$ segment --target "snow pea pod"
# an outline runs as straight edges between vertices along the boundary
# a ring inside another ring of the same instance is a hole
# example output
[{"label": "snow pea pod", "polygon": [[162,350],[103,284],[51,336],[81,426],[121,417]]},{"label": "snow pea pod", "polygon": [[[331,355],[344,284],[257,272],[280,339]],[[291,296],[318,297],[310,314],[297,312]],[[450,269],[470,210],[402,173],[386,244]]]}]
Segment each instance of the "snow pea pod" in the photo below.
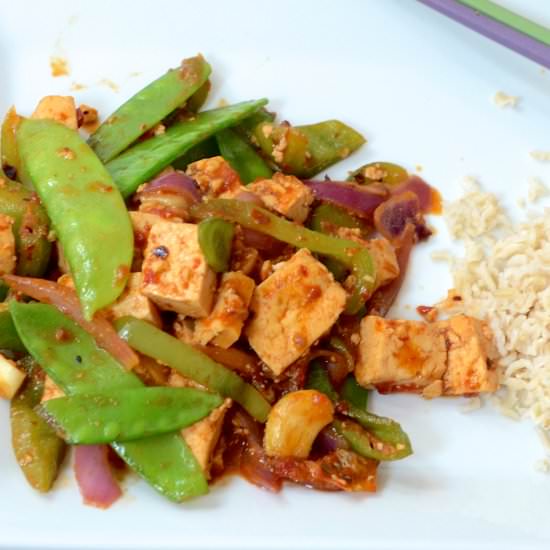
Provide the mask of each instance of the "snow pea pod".
[{"label": "snow pea pod", "polygon": [[80,137],[77,132],[50,120],[27,120],[21,122],[17,135],[18,148],[24,170],[32,181],[46,209],[63,249],[71,271],[85,316],[89,321],[97,310],[112,304],[124,289],[131,264],[133,251],[133,233],[130,219],[123,201],[109,174],[95,154]]},{"label": "snow pea pod", "polygon": [[10,419],[12,438],[12,445],[16,459],[26,479],[33,488],[41,492],[47,492],[53,484],[57,476],[59,468],[63,458],[66,446],[63,440],[58,437],[55,432],[35,411],[34,407],[39,404],[43,393],[44,377],[34,365],[31,369],[28,377],[20,391],[12,401],[10,409]]},{"label": "snow pea pod", "polygon": [[129,317],[125,317],[116,321],[115,325],[121,338],[127,341],[132,348],[178,371],[184,376],[189,378],[226,397],[230,397],[237,402],[258,421],[265,422],[271,406],[262,395],[251,385],[247,383],[234,372],[215,362],[206,355],[189,345],[144,321]]},{"label": "snow pea pod", "polygon": [[265,161],[247,141],[240,137],[238,133],[231,129],[226,129],[216,135],[217,144],[222,155],[239,175],[244,184],[248,184],[259,178],[266,179],[270,178],[273,172]]},{"label": "snow pea pod", "polygon": [[180,67],[171,70],[141,90],[115,111],[90,137],[88,142],[101,160],[105,163],[111,160],[124,150],[143,134],[188,100],[207,80],[211,71],[211,67],[201,55],[183,60]]},{"label": "snow pea pod", "polygon": [[11,315],[7,308],[8,307],[6,303],[2,303],[0,306],[0,350],[9,350],[15,352],[24,353],[26,350],[18,335],[12,320]]},{"label": "snow pea pod", "polygon": [[224,129],[233,126],[259,109],[267,103],[266,99],[244,102],[230,106],[199,113],[192,119],[176,123],[167,129],[165,133],[143,141],[131,147],[105,165],[125,198],[134,193],[139,185],[150,179],[175,160],[185,154],[189,149]]},{"label": "snow pea pod", "polygon": [[265,209],[250,203],[232,199],[214,199],[194,205],[190,210],[192,215],[198,219],[205,219],[212,216],[219,217],[238,224],[249,229],[264,233],[298,248],[306,248],[315,253],[333,258],[347,267],[354,277],[354,288],[348,300],[346,310],[349,314],[357,312],[371,293],[375,282],[375,266],[368,250],[354,242],[313,231],[293,223],[271,213]]},{"label": "snow pea pod", "polygon": [[104,390],[100,393],[88,394],[81,394],[49,400],[38,407],[37,411],[69,444],[99,444],[134,440],[176,431],[197,422],[206,416],[215,408],[222,404],[222,400],[218,395],[190,388],[145,387],[133,389]]},{"label": "snow pea pod", "polygon": [[229,262],[231,255],[231,248],[234,235],[234,225],[220,218],[209,218],[201,222],[198,227],[198,240],[201,249],[209,266],[218,273],[222,273],[228,271]]},{"label": "snow pea pod", "polygon": [[[41,304],[27,304],[10,302],[10,312],[19,335],[30,354],[35,358],[50,377],[70,396],[86,393],[140,388],[144,385],[135,375],[127,371],[106,352],[98,347],[90,335],[52,306]],[[129,442],[114,442],[112,446],[125,462],[158,491],[170,499],[177,502],[206,493],[208,486],[203,473],[193,454],[178,433],[170,433]]]}]

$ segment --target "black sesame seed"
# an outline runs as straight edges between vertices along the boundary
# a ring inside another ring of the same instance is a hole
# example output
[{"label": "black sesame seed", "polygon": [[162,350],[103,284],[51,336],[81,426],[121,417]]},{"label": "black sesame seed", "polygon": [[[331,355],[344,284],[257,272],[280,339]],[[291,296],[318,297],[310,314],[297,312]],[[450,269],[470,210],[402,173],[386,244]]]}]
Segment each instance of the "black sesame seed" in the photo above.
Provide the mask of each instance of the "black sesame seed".
[{"label": "black sesame seed", "polygon": [[159,246],[153,249],[153,254],[158,257],[163,259],[167,257],[169,254],[169,250],[164,246]]},{"label": "black sesame seed", "polygon": [[82,357],[79,355],[78,354],[75,358],[78,363],[82,363]]}]

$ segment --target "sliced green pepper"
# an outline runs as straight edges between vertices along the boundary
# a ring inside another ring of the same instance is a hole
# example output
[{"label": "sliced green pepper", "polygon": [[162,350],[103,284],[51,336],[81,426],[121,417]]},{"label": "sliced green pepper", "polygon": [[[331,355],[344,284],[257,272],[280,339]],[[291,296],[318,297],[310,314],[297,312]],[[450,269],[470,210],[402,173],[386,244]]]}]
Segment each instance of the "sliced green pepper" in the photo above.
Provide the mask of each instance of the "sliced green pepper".
[{"label": "sliced green pepper", "polygon": [[[142,382],[133,374],[125,370],[103,349],[98,348],[90,335],[52,306],[41,304],[25,304],[11,301],[10,310],[15,326],[25,346],[52,379],[70,396],[82,393],[91,393],[118,389],[122,390],[143,387]],[[203,473],[193,454],[178,433],[150,437],[139,441],[113,443],[112,446],[125,462],[157,490],[168,498],[177,502],[206,493],[208,486]]]},{"label": "sliced green pepper", "polygon": [[19,157],[16,140],[16,135],[17,129],[22,119],[16,112],[14,107],[11,107],[6,114],[2,123],[0,143],[1,145],[1,162],[2,170],[8,172],[7,176],[11,179],[17,179],[17,175],[19,171]]},{"label": "sliced green pepper", "polygon": [[217,143],[222,156],[233,168],[239,175],[242,182],[246,184],[250,183],[259,178],[267,179],[271,177],[273,173],[269,166],[250,144],[244,139],[240,137],[238,133],[231,129],[226,129],[216,135]]},{"label": "sliced green pepper", "polygon": [[209,218],[201,222],[198,227],[198,241],[207,263],[212,269],[218,273],[222,273],[228,271],[232,244],[235,229],[233,224],[222,219],[218,218]]},{"label": "sliced green pepper", "polygon": [[88,142],[101,160],[105,163],[114,158],[148,130],[152,128],[169,114],[183,104],[206,82],[211,71],[210,66],[201,55],[183,60],[180,67],[171,70],[141,90],[115,111],[90,137]]},{"label": "sliced green pepper", "polygon": [[191,148],[209,137],[226,128],[233,126],[267,103],[266,98],[261,100],[244,102],[230,106],[203,112],[198,114],[194,118],[187,121],[176,123],[163,134],[153,137],[133,146],[119,156],[108,162],[106,166],[124,197],[128,197],[135,192],[138,186],[157,174],[176,159],[182,156]]},{"label": "sliced green pepper", "polygon": [[46,209],[61,243],[75,283],[85,317],[90,320],[96,311],[113,303],[124,289],[131,265],[133,252],[133,230],[125,204],[109,174],[94,153],[75,131],[50,120],[27,120],[22,121],[17,134],[17,139],[22,165],[32,181]]},{"label": "sliced green pepper", "polygon": [[260,124],[254,129],[254,135],[263,153],[271,159],[286,172],[304,178],[312,177],[333,164],[346,158],[366,141],[362,135],[352,128],[337,120],[329,120],[314,124],[299,126],[282,125],[276,126],[269,122]]},{"label": "sliced green pepper", "polygon": [[120,335],[134,349],[176,370],[187,377],[226,397],[230,397],[236,401],[256,419],[261,422],[265,422],[270,409],[269,403],[253,386],[247,383],[234,372],[215,362],[206,355],[189,345],[144,321],[129,317],[116,320],[115,325]]},{"label": "sliced green pepper", "polygon": [[35,412],[34,407],[39,404],[43,393],[44,381],[37,368],[33,368],[23,386],[11,403],[10,416],[13,449],[18,463],[29,484],[35,489],[41,492],[47,492],[54,483],[65,452],[65,443],[58,437],[53,429]]},{"label": "sliced green pepper", "polygon": [[369,391],[358,384],[354,376],[350,373],[345,379],[340,389],[340,393],[341,397],[355,408],[367,412]]},{"label": "sliced green pepper", "polygon": [[354,278],[354,290],[348,301],[346,311],[354,314],[362,305],[370,294],[374,286],[375,278],[375,266],[369,251],[355,242],[319,233],[293,223],[271,213],[265,209],[250,203],[229,199],[213,199],[196,205],[191,208],[192,215],[199,219],[205,219],[211,216],[220,217],[245,227],[271,236],[298,248],[306,248],[315,253],[330,257],[340,262],[350,269]]},{"label": "sliced green pepper", "polygon": [[212,410],[222,404],[222,400],[218,395],[191,388],[144,387],[146,388],[106,390],[95,394],[81,394],[49,400],[38,407],[37,411],[69,444],[99,444],[134,440],[176,431],[192,424],[207,416]]},{"label": "sliced green pepper", "polygon": [[381,183],[390,186],[396,186],[406,181],[409,177],[407,170],[396,164],[385,162],[373,162],[362,166],[355,171],[351,172],[347,180],[360,184],[368,185],[372,184]]},{"label": "sliced green pepper", "polygon": [[255,130],[258,125],[262,123],[272,123],[275,119],[275,114],[264,108],[259,110],[236,125],[234,129],[245,139],[249,142],[257,144],[254,135]]},{"label": "sliced green pepper", "polygon": [[24,353],[26,350],[18,335],[12,320],[10,312],[8,310],[8,306],[5,302],[0,305],[0,350],[9,350],[15,352]]}]

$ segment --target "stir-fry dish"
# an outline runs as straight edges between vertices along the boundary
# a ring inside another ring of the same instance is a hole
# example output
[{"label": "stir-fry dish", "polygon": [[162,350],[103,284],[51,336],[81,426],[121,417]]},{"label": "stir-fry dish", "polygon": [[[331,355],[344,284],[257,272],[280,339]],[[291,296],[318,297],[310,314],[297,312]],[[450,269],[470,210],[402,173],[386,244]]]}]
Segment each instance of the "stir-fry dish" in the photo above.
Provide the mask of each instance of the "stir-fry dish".
[{"label": "stir-fry dish", "polygon": [[52,488],[69,446],[73,448],[74,473],[85,502],[106,508],[120,497],[119,474],[129,467],[165,497],[177,502],[204,494],[223,473],[238,473],[256,485],[278,492],[285,481],[328,491],[375,491],[379,462],[403,459],[413,453],[410,440],[398,421],[376,415],[370,408],[369,390],[415,392],[429,398],[495,392],[498,382],[491,332],[485,323],[464,314],[438,321],[429,307],[422,310],[426,321],[385,319],[402,286],[412,248],[432,234],[423,216],[440,208],[439,194],[423,180],[395,164],[375,161],[352,172],[346,181],[333,181],[324,170],[357,150],[366,141],[360,133],[336,119],[295,127],[267,110],[265,98],[201,111],[210,89],[210,66],[202,56],[190,57],[133,96],[100,125],[97,111],[66,96],[45,96],[29,118],[10,109],[2,125],[0,191],[0,291],[0,396],[11,400],[12,445],[19,466],[31,486],[44,493]]}]

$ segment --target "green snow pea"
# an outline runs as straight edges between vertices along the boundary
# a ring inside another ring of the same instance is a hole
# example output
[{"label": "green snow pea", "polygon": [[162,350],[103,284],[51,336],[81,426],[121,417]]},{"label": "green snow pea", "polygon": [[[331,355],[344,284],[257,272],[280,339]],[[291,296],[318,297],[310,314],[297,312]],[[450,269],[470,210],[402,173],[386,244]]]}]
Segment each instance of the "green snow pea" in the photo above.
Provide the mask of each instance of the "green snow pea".
[{"label": "green snow pea", "polygon": [[222,218],[258,232],[264,233],[298,248],[306,248],[315,253],[332,258],[346,266],[355,278],[354,290],[348,300],[346,312],[353,313],[359,310],[372,291],[375,280],[375,266],[369,251],[355,242],[323,234],[298,225],[271,213],[265,209],[250,203],[231,199],[214,199],[195,205],[191,209],[191,214],[198,219],[205,219],[212,216]]},{"label": "green snow pea", "polygon": [[197,422],[206,416],[215,408],[222,404],[222,400],[218,395],[190,388],[145,387],[143,388],[107,390],[92,394],[81,394],[49,400],[38,407],[37,411],[69,444],[99,444],[134,440],[176,431]]},{"label": "green snow pea", "polygon": [[198,230],[198,241],[207,263],[215,272],[220,273],[227,272],[231,255],[231,248],[235,230],[233,224],[222,219],[218,218],[209,218],[199,223]]},{"label": "green snow pea", "polygon": [[298,126],[293,126],[286,124],[275,126],[268,121],[257,125],[254,131],[254,135],[263,153],[280,167],[285,172],[304,178],[312,177],[333,164],[347,157],[366,142],[365,138],[352,128],[337,120],[329,120],[314,124]]},{"label": "green snow pea", "polygon": [[211,137],[203,141],[192,147],[185,153],[172,162],[172,166],[176,169],[185,171],[188,165],[196,161],[206,158],[208,158],[220,155],[220,153],[215,136]]},{"label": "green snow pea", "polygon": [[199,111],[206,101],[211,88],[211,84],[210,80],[206,80],[197,90],[196,92],[191,95],[185,104],[185,109],[186,111],[195,113]]},{"label": "green snow pea", "polygon": [[[107,391],[143,388],[143,383],[132,373],[127,371],[104,350],[97,347],[92,337],[53,306],[35,303],[29,304],[10,302],[10,311],[18,333],[25,346],[46,372],[64,391],[69,396]],[[206,493],[208,486],[203,473],[193,454],[178,433],[171,433],[129,442],[113,442],[112,446],[122,459],[160,493],[177,502]],[[60,340],[57,336],[61,330],[70,337]]]},{"label": "green snow pea", "polygon": [[271,177],[273,173],[269,166],[250,144],[235,131],[230,128],[216,134],[217,143],[222,156],[233,168],[239,174],[240,178],[244,184],[248,184],[259,178],[267,179]]},{"label": "green snow pea", "polygon": [[390,186],[396,186],[406,181],[409,177],[407,170],[396,164],[385,162],[373,162],[362,166],[351,173],[347,180],[363,185],[368,185],[377,183],[381,183]]},{"label": "green snow pea", "polygon": [[224,129],[233,126],[259,109],[268,102],[265,98],[260,100],[244,102],[230,106],[199,113],[192,119],[176,123],[163,134],[156,136],[134,145],[117,157],[108,162],[106,166],[125,199],[135,192],[138,186],[157,174],[172,162],[186,153],[189,149]]},{"label": "green snow pea", "polygon": [[258,421],[265,422],[270,409],[269,403],[253,386],[247,383],[234,372],[215,362],[207,356],[191,346],[166,333],[147,322],[130,317],[125,317],[116,321],[115,325],[120,336],[135,350],[173,368],[185,376],[226,397],[230,397],[237,402]]},{"label": "green snow pea", "polygon": [[173,111],[185,103],[207,80],[211,71],[210,66],[201,55],[183,60],[180,67],[171,70],[138,92],[106,119],[90,137],[88,142],[101,160],[105,163],[111,160],[133,143],[139,137],[158,123]]},{"label": "green snow pea", "polygon": [[25,353],[26,350],[18,335],[12,320],[10,312],[8,310],[8,304],[4,303],[0,303],[0,350],[9,350],[14,352]]},{"label": "green snow pea", "polygon": [[21,122],[17,135],[18,148],[24,169],[32,181],[46,209],[63,249],[71,271],[85,316],[89,320],[97,310],[110,305],[124,289],[131,264],[133,251],[133,230],[125,204],[111,177],[95,154],[80,137],[77,132],[50,120],[27,120]]},{"label": "green snow pea", "polygon": [[39,404],[43,394],[44,378],[35,365],[30,368],[28,376],[21,389],[11,402],[10,413],[10,419],[12,439],[12,445],[16,459],[26,479],[33,488],[41,492],[47,492],[53,484],[57,476],[60,465],[63,459],[66,445],[63,440],[58,437],[55,432],[35,411],[34,407]]}]

